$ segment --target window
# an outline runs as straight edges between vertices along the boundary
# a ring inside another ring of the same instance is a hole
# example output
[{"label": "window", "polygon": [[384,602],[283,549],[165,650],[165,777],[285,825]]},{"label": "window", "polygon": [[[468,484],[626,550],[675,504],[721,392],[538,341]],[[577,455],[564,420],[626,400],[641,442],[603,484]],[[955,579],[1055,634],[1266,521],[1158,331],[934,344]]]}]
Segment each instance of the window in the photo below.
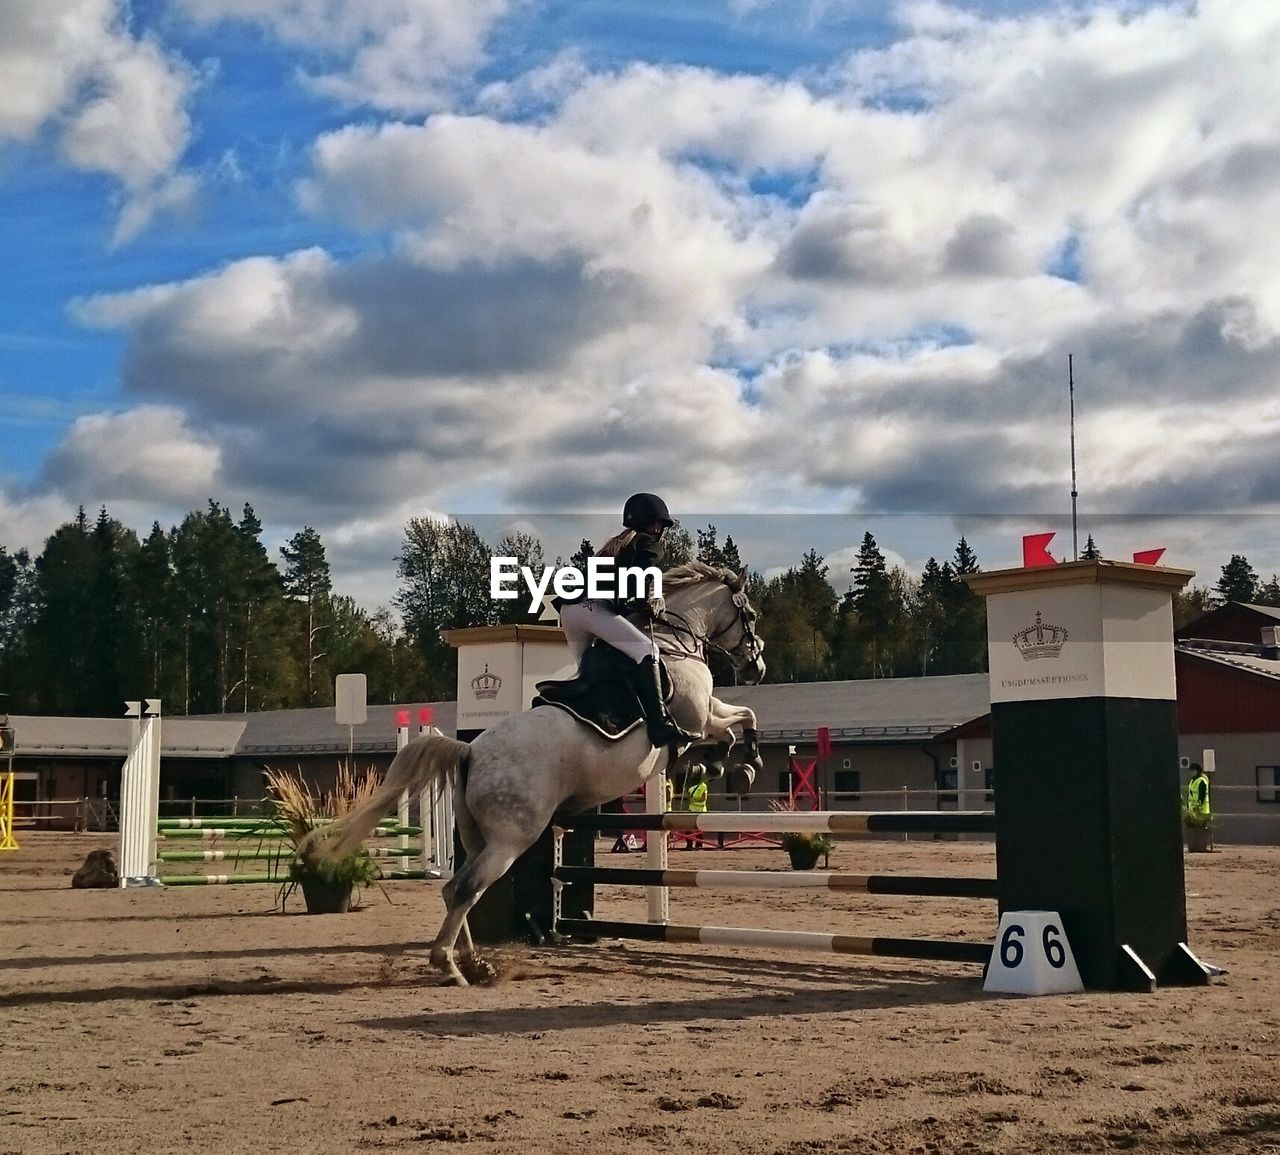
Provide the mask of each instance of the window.
[{"label": "window", "polygon": [[956,804],[958,796],[958,768],[953,768],[939,769],[937,777],[937,803],[943,803]]},{"label": "window", "polygon": [[1257,799],[1258,803],[1275,804],[1280,803],[1280,766],[1272,765],[1256,766]]},{"label": "window", "polygon": [[834,792],[836,796],[835,801],[858,801],[860,797],[860,771],[852,769],[839,769],[834,772]]}]

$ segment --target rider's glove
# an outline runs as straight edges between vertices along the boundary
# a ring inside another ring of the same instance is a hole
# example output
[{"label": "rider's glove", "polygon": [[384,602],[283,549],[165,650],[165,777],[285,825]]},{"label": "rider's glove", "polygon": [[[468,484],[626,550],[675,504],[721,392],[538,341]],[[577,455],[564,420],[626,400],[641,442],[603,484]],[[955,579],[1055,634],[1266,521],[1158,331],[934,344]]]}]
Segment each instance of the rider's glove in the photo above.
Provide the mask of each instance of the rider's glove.
[{"label": "rider's glove", "polygon": [[654,596],[645,600],[650,614],[653,618],[657,618],[665,612],[665,599],[660,596]]}]

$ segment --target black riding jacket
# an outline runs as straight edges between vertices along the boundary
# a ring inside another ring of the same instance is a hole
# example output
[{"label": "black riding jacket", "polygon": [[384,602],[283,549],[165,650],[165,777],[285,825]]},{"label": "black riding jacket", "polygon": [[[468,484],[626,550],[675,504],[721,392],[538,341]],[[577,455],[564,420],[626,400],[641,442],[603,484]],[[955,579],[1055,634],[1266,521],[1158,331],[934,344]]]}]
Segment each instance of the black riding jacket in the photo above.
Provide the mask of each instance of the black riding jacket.
[{"label": "black riding jacket", "polygon": [[[619,570],[625,567],[647,568],[652,567],[663,569],[664,546],[662,540],[643,533],[636,532],[632,540],[620,551],[615,560],[615,568]],[[611,608],[620,613],[625,613],[639,608],[645,604],[645,599],[630,598],[626,599],[616,598],[610,602]],[[566,597],[557,597],[554,604],[557,608],[586,600],[585,590],[577,594]]]}]

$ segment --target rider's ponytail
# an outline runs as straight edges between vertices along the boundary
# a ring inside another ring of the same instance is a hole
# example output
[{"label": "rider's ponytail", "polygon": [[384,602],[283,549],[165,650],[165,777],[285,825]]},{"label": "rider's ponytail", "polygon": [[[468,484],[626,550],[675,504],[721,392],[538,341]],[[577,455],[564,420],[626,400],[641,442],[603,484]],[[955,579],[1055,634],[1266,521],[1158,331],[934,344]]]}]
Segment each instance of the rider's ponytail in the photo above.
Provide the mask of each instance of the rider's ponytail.
[{"label": "rider's ponytail", "polygon": [[636,530],[624,529],[606,542],[597,552],[597,556],[617,557],[637,536]]}]

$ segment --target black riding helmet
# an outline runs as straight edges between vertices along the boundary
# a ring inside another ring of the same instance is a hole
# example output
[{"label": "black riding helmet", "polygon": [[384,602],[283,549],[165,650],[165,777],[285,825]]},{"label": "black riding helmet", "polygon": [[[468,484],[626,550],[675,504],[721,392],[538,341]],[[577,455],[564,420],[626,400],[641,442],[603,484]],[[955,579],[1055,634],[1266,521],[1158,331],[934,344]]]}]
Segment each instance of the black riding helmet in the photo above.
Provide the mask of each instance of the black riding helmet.
[{"label": "black riding helmet", "polygon": [[624,527],[632,529],[658,521],[665,527],[670,527],[675,524],[664,501],[659,497],[651,493],[637,493],[628,498],[624,506],[622,519]]}]

